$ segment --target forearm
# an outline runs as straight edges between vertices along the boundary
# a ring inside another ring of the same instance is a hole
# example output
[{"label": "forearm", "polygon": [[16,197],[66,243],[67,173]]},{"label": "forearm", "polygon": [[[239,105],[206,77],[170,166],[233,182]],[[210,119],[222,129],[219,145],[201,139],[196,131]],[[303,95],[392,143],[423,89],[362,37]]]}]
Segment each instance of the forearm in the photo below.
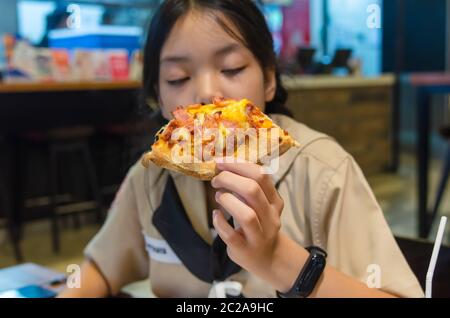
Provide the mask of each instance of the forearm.
[{"label": "forearm", "polygon": [[[309,253],[302,247],[285,235],[281,234],[277,244],[279,247],[275,249],[274,261],[271,266],[270,270],[262,272],[261,276],[269,282],[280,292],[287,292],[292,286],[299,274],[309,255]],[[327,265],[314,291],[310,296],[322,298],[332,297],[347,298],[358,298],[362,297],[367,298],[394,297],[394,296],[379,290],[370,288],[355,279],[345,275],[332,267]]]},{"label": "forearm", "polygon": [[100,298],[109,296],[109,291],[107,283],[95,265],[91,261],[87,260],[81,265],[81,281],[80,288],[70,288],[66,287],[58,296],[58,298]]}]

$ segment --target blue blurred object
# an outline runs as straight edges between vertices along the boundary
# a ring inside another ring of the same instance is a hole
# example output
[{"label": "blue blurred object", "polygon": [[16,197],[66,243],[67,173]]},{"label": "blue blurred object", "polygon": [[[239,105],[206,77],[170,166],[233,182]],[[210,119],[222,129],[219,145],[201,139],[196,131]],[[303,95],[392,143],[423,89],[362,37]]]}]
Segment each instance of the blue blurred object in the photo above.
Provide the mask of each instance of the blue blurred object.
[{"label": "blue blurred object", "polygon": [[95,29],[88,29],[72,30],[68,29],[51,31],[49,35],[49,48],[79,49],[126,49],[129,53],[129,57],[136,50],[141,48],[142,29],[138,27],[103,26]]},{"label": "blue blurred object", "polygon": [[30,75],[20,70],[16,69],[6,69],[5,71],[4,69],[2,76],[0,76],[0,80],[3,81],[9,81],[16,82],[18,81],[23,82],[27,82],[32,81],[32,79]]},{"label": "blue blurred object", "polygon": [[0,294],[0,298],[52,298],[56,297],[57,293],[48,289],[42,287],[37,285],[30,285],[14,290],[5,291],[1,293]]}]

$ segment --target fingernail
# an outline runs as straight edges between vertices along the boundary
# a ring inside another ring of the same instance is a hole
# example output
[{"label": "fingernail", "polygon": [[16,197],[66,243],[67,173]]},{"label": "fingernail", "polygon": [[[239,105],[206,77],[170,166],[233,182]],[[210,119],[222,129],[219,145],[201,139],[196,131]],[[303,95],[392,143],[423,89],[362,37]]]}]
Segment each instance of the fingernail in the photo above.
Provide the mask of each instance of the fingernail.
[{"label": "fingernail", "polygon": [[215,199],[218,203],[219,198],[222,193],[223,192],[217,191],[215,195]]},{"label": "fingernail", "polygon": [[218,213],[218,210],[213,210],[213,214],[212,212],[213,216],[213,219],[215,219]]}]

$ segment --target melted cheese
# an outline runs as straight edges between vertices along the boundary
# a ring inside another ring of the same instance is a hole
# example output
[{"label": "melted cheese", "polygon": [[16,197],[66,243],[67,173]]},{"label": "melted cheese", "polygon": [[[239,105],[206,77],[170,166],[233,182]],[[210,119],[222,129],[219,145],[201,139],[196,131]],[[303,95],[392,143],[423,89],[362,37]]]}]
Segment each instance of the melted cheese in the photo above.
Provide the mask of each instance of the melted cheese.
[{"label": "melted cheese", "polygon": [[[244,99],[239,101],[229,100],[222,101],[215,104],[199,105],[193,105],[185,108],[189,114],[195,117],[195,127],[202,127],[205,121],[205,115],[213,115],[218,112],[220,112],[220,118],[218,121],[218,132],[213,143],[218,144],[220,148],[224,148],[230,134],[235,130],[227,128],[220,120],[234,122],[241,128],[247,129],[250,128],[249,118],[246,107],[251,101]],[[265,114],[256,112],[258,113],[250,115],[252,120],[254,119],[258,124],[258,128],[269,128],[273,127],[273,123]],[[193,139],[191,141],[191,155],[195,157],[195,143]],[[163,143],[168,152],[171,147],[168,147]],[[233,150],[236,155],[237,148]],[[238,145],[243,141],[237,141]],[[162,129],[165,130],[167,126]],[[154,146],[161,146],[157,144]]]},{"label": "melted cheese", "polygon": [[223,105],[209,104],[200,106],[198,105],[190,107],[186,109],[189,113],[193,115],[200,114],[211,114],[211,115],[220,111],[221,113],[221,118],[239,123],[247,121],[246,107],[249,102],[247,99],[242,99],[244,100],[234,102],[226,103]]}]

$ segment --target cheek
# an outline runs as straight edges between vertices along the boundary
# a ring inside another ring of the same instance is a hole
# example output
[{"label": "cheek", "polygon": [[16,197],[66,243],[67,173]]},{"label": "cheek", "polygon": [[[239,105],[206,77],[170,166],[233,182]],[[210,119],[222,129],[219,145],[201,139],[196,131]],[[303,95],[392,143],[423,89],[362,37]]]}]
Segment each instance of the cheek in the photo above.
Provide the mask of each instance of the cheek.
[{"label": "cheek", "polygon": [[224,94],[228,97],[238,100],[246,98],[250,100],[264,111],[265,107],[264,80],[263,74],[258,70],[250,70],[243,76],[239,77],[239,79],[235,80],[228,81],[226,87]]},{"label": "cheek", "polygon": [[167,93],[163,86],[160,85],[159,94],[159,98],[158,102],[164,118],[169,120],[172,119],[171,113],[172,109],[167,105],[172,105],[172,102]]},{"label": "cheek", "polygon": [[171,89],[164,84],[160,84],[159,97],[159,104],[161,108],[163,117],[169,120],[173,118],[171,113],[179,106],[183,106],[188,105],[193,103],[190,97],[193,95],[189,93],[189,89],[177,90],[176,94],[173,91],[173,89]]}]

